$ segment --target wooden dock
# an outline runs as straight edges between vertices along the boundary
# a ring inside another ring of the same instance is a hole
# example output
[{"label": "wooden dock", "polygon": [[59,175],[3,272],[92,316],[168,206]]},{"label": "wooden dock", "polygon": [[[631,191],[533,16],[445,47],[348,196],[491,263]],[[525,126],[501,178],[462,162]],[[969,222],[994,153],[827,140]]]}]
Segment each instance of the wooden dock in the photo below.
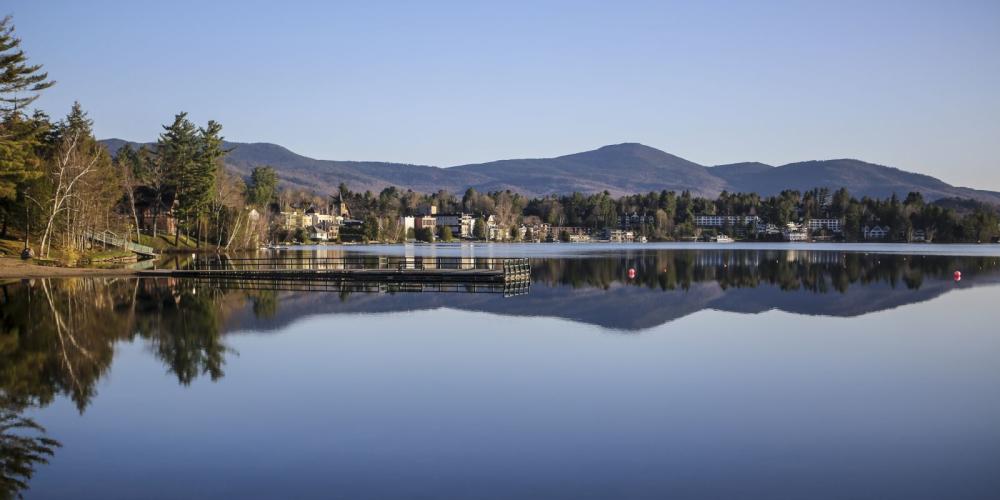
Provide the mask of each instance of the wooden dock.
[{"label": "wooden dock", "polygon": [[184,268],[143,270],[138,272],[139,276],[191,278],[226,280],[270,280],[314,282],[321,281],[345,281],[411,283],[513,283],[530,281],[530,266],[528,259],[520,258],[405,257],[365,256],[352,256],[336,258],[311,258],[240,259],[218,258],[196,261]]}]

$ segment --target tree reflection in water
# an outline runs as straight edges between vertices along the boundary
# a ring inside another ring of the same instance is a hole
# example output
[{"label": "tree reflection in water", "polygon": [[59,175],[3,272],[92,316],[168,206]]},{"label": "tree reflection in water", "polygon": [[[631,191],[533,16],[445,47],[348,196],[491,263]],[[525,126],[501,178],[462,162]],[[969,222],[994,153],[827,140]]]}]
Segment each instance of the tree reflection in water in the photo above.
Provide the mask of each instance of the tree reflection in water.
[{"label": "tree reflection in water", "polygon": [[74,402],[79,412],[83,413],[96,394],[97,381],[108,372],[117,341],[145,340],[182,385],[188,385],[202,373],[216,380],[223,376],[224,356],[228,351],[221,339],[219,324],[226,294],[183,287],[176,282],[118,278],[114,279],[86,279],[38,280],[0,284],[0,420],[0,498],[16,497],[26,487],[36,464],[45,463],[59,442],[45,437],[43,428],[22,414],[26,409],[46,407],[57,396],[66,396]]},{"label": "tree reflection in water", "polygon": [[46,430],[30,418],[23,416],[23,408],[0,395],[0,498],[22,498],[22,492],[29,488],[29,483],[35,471],[35,466],[47,464],[55,449],[61,446],[59,442],[46,436]]},{"label": "tree reflection in water", "polygon": [[[617,255],[560,259],[538,259],[532,261],[532,282],[553,285],[566,285],[576,288],[607,288],[616,283],[665,290],[687,290],[696,282],[716,282],[723,289],[775,286],[784,291],[835,292],[846,293],[850,286],[885,283],[894,288],[901,284],[908,289],[919,289],[927,276],[948,279],[954,270],[959,269],[971,276],[994,273],[1000,270],[1000,260],[996,257],[967,257],[815,251],[772,251],[738,250],[704,251],[663,250],[622,252]],[[635,278],[627,278],[629,267],[636,270]]]}]

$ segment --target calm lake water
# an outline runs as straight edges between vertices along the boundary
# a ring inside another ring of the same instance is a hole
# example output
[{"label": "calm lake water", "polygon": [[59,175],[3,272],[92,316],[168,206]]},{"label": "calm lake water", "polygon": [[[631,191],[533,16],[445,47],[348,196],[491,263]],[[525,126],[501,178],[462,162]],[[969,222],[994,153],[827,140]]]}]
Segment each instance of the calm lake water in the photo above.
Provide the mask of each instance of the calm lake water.
[{"label": "calm lake water", "polygon": [[[0,289],[0,410],[5,418],[26,418],[43,427],[53,453],[48,464],[37,463],[24,498],[461,498],[662,498],[997,499],[1000,491],[1000,246],[492,245],[299,249],[284,255],[340,255],[355,252],[401,255],[532,256],[531,286],[515,293],[458,287],[422,292],[380,285],[339,287],[326,291],[221,288],[181,279],[102,278],[11,281]],[[10,465],[23,456],[5,443],[0,460]],[[3,444],[13,435],[41,436],[37,430],[4,431]],[[11,488],[9,469],[0,484]]]}]

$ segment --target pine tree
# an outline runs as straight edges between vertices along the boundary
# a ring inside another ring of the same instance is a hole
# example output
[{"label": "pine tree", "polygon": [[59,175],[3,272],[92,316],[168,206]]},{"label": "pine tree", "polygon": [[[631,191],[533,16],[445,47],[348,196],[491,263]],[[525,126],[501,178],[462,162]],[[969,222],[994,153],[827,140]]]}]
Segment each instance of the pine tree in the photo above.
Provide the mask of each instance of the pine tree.
[{"label": "pine tree", "polygon": [[247,190],[247,202],[265,210],[274,199],[277,192],[278,178],[277,174],[273,167],[267,166],[262,166],[252,169],[250,183]]},{"label": "pine tree", "polygon": [[[39,115],[29,119],[20,111],[36,99],[41,91],[50,87],[56,82],[48,80],[48,74],[41,71],[42,65],[29,65],[25,54],[20,48],[21,40],[14,35],[15,30],[11,16],[0,19],[0,201],[9,207],[18,196],[18,187],[41,176],[40,162],[36,150],[41,130],[48,127],[48,119],[39,120]],[[8,215],[4,213],[5,224]],[[40,127],[43,121],[46,127]]]},{"label": "pine tree", "polygon": [[11,16],[6,16],[0,22],[0,103],[3,103],[3,113],[15,113],[28,105],[38,98],[40,92],[52,86],[55,82],[48,79],[47,73],[41,71],[43,65],[28,65],[27,57],[20,48],[21,40],[14,35],[15,28],[12,22]]},{"label": "pine tree", "polygon": [[162,164],[166,178],[166,187],[174,191],[176,206],[174,210],[174,215],[178,222],[175,234],[175,245],[179,245],[179,238],[181,222],[185,222],[197,213],[195,199],[198,193],[192,188],[196,175],[199,147],[198,129],[187,118],[187,113],[181,112],[175,116],[174,122],[170,125],[163,127],[165,131],[160,135],[157,145],[157,151],[158,161]]},{"label": "pine tree", "polygon": [[223,146],[223,139],[221,135],[222,126],[217,122],[210,120],[205,128],[199,128],[198,137],[199,144],[198,151],[190,177],[189,196],[190,208],[199,224],[198,241],[200,246],[204,232],[201,228],[202,217],[212,200],[216,185],[218,171],[222,167],[221,162],[227,152]]}]

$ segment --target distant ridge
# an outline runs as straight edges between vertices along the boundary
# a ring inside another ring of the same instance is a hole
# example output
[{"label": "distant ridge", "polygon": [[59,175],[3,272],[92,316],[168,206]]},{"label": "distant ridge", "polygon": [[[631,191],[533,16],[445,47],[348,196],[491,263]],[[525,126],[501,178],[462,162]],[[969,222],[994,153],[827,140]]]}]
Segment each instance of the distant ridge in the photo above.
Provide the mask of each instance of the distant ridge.
[{"label": "distant ridge", "polygon": [[[241,175],[248,175],[253,166],[272,165],[287,185],[309,190],[332,192],[343,181],[353,190],[378,192],[389,185],[421,192],[447,191],[460,194],[470,187],[479,191],[510,190],[529,196],[556,194],[608,192],[616,196],[662,190],[689,191],[696,195],[715,196],[722,191],[749,192],[772,195],[786,189],[806,190],[818,187],[847,188],[853,196],[888,197],[894,193],[901,197],[912,191],[919,191],[928,201],[943,198],[969,198],[1000,206],[1000,192],[953,186],[933,177],[853,159],[807,161],[774,166],[754,162],[736,163],[711,167],[702,165],[636,142],[610,145],[593,150],[551,158],[501,160],[446,168],[386,162],[318,160],[299,155],[279,145],[268,143],[226,143],[232,150],[226,158],[227,165]],[[128,142],[120,139],[102,140],[112,154]]]}]

